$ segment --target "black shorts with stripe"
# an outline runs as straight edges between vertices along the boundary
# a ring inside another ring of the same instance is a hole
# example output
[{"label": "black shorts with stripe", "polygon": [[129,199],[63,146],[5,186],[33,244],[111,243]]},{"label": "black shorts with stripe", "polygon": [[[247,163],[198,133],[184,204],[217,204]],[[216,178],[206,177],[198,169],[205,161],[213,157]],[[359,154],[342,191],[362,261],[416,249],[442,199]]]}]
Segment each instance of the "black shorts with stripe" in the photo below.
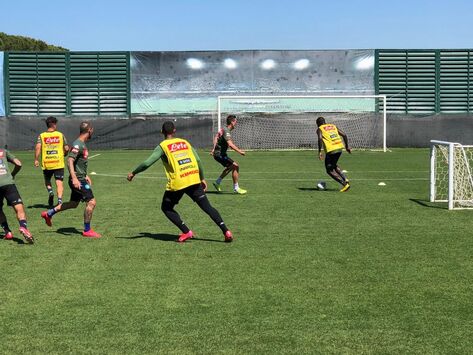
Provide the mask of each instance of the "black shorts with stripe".
[{"label": "black shorts with stripe", "polygon": [[47,182],[51,182],[51,179],[53,175],[56,181],[57,180],[63,181],[64,177],[64,168],[59,168],[61,169],[57,169],[47,170],[48,169],[43,170],[44,180]]},{"label": "black shorts with stripe", "polygon": [[87,202],[93,199],[94,199],[94,195],[92,191],[91,187],[87,182],[86,180],[79,180],[81,184],[81,185],[80,189],[75,188],[73,184],[72,183],[72,179],[69,179],[69,186],[71,190],[71,195],[70,200],[73,201],[78,202],[82,201]]},{"label": "black shorts with stripe", "polygon": [[200,199],[206,197],[205,192],[201,184],[201,183],[189,186],[181,190],[173,191],[165,191],[162,202],[164,206],[164,204],[169,205],[169,204],[173,206],[178,204],[185,193],[187,195],[195,202]]},{"label": "black shorts with stripe", "polygon": [[326,169],[330,171],[336,169],[338,161],[342,153],[341,151],[337,151],[335,152],[331,152],[326,154],[325,159],[325,165]]},{"label": "black shorts with stripe", "polygon": [[15,184],[9,184],[8,185],[0,186],[0,208],[4,207],[3,206],[3,202],[4,198],[7,202],[7,206],[14,206],[19,204],[23,204],[23,202]]},{"label": "black shorts with stripe", "polygon": [[222,165],[222,166],[227,167],[233,165],[234,161],[229,157],[226,154],[222,155],[216,154],[218,155],[214,155],[214,159]]}]

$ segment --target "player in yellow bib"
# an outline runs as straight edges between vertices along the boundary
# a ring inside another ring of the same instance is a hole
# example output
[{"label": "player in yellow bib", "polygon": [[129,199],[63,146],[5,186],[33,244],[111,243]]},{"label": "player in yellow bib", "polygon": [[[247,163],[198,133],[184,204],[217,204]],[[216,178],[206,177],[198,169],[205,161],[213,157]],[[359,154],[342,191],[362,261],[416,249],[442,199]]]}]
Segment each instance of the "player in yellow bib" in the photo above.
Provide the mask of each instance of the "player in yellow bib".
[{"label": "player in yellow bib", "polygon": [[65,167],[64,158],[69,149],[65,136],[61,132],[57,131],[57,119],[51,116],[46,119],[47,130],[38,136],[35,148],[35,157],[34,164],[36,168],[40,165],[39,160],[41,154],[41,165],[43,172],[45,185],[49,195],[48,202],[49,209],[54,207],[54,194],[51,182],[52,176],[54,176],[55,180],[58,199],[58,205],[62,205],[63,190],[64,168]]},{"label": "player in yellow bib", "polygon": [[316,121],[318,127],[317,131],[319,159],[322,160],[324,159],[323,153],[321,152],[322,146],[325,152],[325,164],[326,170],[329,176],[342,185],[340,192],[346,192],[350,187],[349,181],[337,164],[344,147],[348,153],[351,153],[351,149],[348,144],[348,140],[347,135],[333,124],[326,124],[324,117],[318,117]]},{"label": "player in yellow bib", "polygon": [[167,180],[166,190],[162,200],[161,209],[169,220],[181,230],[182,234],[179,235],[178,241],[182,242],[194,237],[193,232],[185,225],[180,216],[174,209],[184,194],[186,194],[205,212],[206,212],[222,231],[226,242],[231,242],[233,239],[232,233],[227,228],[218,211],[212,207],[205,193],[207,186],[199,156],[189,142],[184,139],[174,137],[176,130],[173,122],[167,120],[162,127],[162,132],[165,138],[155,149],[153,153],[127,176],[128,181],[132,181],[136,174],[144,171],[161,158],[166,172]]}]

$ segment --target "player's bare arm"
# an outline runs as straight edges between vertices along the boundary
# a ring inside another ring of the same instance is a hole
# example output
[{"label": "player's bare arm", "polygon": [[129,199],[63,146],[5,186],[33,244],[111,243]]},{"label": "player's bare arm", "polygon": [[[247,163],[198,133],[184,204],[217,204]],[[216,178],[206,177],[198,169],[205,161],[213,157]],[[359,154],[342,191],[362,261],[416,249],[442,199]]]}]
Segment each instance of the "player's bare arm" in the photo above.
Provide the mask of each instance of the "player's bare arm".
[{"label": "player's bare arm", "polygon": [[229,147],[238,153],[243,156],[245,156],[246,153],[242,150],[237,147],[233,142],[232,140],[228,140],[227,142]]},{"label": "player's bare arm", "polygon": [[20,160],[16,158],[10,162],[14,164],[14,168],[11,173],[12,177],[14,178],[19,171],[21,170],[22,166],[22,164]]},{"label": "player's bare arm", "polygon": [[35,146],[35,154],[34,165],[35,167],[39,167],[39,158],[41,151],[41,143],[37,143]]},{"label": "player's bare arm", "polygon": [[219,135],[218,131],[217,134],[214,136],[213,141],[213,146],[211,151],[210,154],[211,155],[213,156],[214,155],[215,147],[217,143]]},{"label": "player's bare arm", "polygon": [[344,141],[345,148],[347,152],[351,154],[351,148],[349,146],[348,142],[348,138],[346,134],[342,131],[339,128],[338,132],[340,136],[341,136]]},{"label": "player's bare arm", "polygon": [[322,134],[320,130],[321,129],[317,129],[316,134],[317,132],[318,144],[318,151],[319,159],[322,160],[324,159],[324,156],[322,152],[323,143],[322,138]]},{"label": "player's bare arm", "polygon": [[70,157],[68,157],[67,161],[67,165],[72,182],[72,183],[75,188],[80,189],[81,186],[80,182],[77,177],[76,174],[74,167],[74,158]]}]

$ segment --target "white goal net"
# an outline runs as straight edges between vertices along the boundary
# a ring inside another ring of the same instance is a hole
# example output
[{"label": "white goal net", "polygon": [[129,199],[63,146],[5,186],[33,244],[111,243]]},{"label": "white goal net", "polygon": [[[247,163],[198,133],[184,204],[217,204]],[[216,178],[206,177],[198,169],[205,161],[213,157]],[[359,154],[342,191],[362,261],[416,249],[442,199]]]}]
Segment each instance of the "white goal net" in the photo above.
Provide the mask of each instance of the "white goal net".
[{"label": "white goal net", "polygon": [[473,209],[473,145],[464,145],[457,143],[431,140],[431,167],[430,190],[430,202],[447,202],[449,209]]},{"label": "white goal net", "polygon": [[382,95],[360,95],[358,96],[219,96],[217,104],[217,116],[214,122],[214,130],[218,130],[226,124],[226,117],[232,113],[238,116],[238,126],[232,134],[237,145],[244,149],[317,149],[316,124],[317,117],[322,116],[326,118],[327,123],[333,123],[347,134],[351,148],[363,149],[377,149],[386,151],[386,97]]}]

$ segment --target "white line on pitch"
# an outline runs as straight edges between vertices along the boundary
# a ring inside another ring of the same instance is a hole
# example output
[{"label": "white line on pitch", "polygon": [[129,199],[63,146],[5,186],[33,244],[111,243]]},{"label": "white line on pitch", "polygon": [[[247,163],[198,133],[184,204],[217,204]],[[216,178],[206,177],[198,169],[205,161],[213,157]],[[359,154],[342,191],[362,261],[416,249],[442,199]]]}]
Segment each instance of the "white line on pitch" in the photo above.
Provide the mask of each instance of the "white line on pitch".
[{"label": "white line on pitch", "polygon": [[101,153],[97,154],[96,154],[92,156],[88,157],[88,159],[91,159],[101,155]]},{"label": "white line on pitch", "polygon": [[[388,181],[425,181],[430,179],[428,178],[412,178],[406,177],[408,178],[383,178],[383,180]],[[288,178],[287,179],[281,178],[271,178],[270,181],[312,181],[318,177],[313,177],[311,178],[296,178],[292,179]],[[127,174],[108,174],[96,173],[96,176],[111,177],[121,178],[125,179]],[[140,175],[139,179],[150,179],[167,180],[166,176],[152,176]],[[358,179],[350,179],[356,181],[379,181],[381,178],[362,178]],[[268,181],[268,179],[260,178],[245,178],[244,181]]]}]

